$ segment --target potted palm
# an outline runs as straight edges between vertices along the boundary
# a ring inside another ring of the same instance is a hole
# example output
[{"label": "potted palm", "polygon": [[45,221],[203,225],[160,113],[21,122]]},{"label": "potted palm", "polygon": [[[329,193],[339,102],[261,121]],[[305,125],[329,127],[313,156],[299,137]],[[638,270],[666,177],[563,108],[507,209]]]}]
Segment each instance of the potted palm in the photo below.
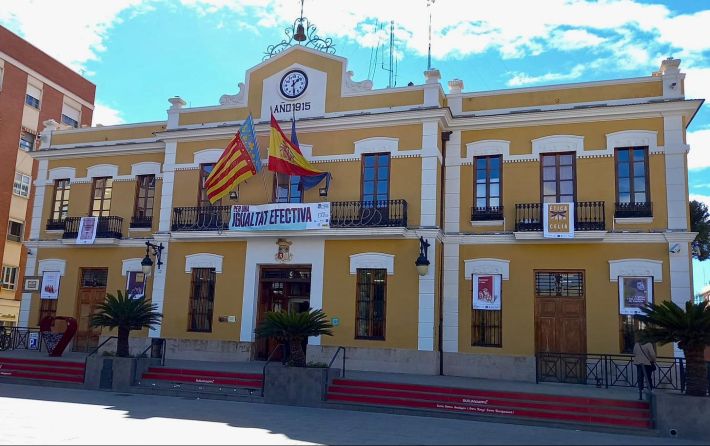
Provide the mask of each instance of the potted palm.
[{"label": "potted palm", "polygon": [[686,361],[686,373],[687,379],[686,394],[694,396],[705,396],[708,388],[707,370],[704,358],[705,347],[710,344],[710,303],[706,302],[696,303],[689,301],[685,303],[685,309],[670,301],[665,301],[660,304],[649,304],[643,308],[643,314],[635,316],[647,326],[640,333],[642,341],[663,344],[677,342],[679,347],[684,353]]},{"label": "potted palm", "polygon": [[290,347],[287,366],[265,368],[264,379],[264,397],[267,402],[295,404],[318,405],[324,397],[328,382],[328,373],[326,368],[320,367],[307,367],[306,356],[303,346],[309,337],[323,335],[332,336],[332,325],[323,311],[319,309],[305,312],[270,312],[266,314],[264,319],[255,330],[256,336],[261,338],[268,337],[273,337]]},{"label": "potted palm", "polygon": [[87,361],[87,384],[94,387],[105,388],[122,391],[126,389],[133,384],[136,369],[147,367],[148,360],[130,357],[129,338],[131,331],[146,328],[152,328],[159,324],[163,315],[157,311],[157,306],[144,298],[134,299],[129,297],[128,292],[117,291],[116,296],[108,293],[105,301],[97,307],[97,312],[90,318],[90,324],[95,327],[103,327],[111,329],[117,329],[117,345],[115,358],[104,358],[94,357],[90,367]]}]

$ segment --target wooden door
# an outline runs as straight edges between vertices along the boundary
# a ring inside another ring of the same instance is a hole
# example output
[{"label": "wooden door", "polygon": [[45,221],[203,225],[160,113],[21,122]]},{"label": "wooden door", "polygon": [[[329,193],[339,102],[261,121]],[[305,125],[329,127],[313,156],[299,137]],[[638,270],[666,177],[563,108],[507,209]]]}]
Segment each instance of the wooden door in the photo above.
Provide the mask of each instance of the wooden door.
[{"label": "wooden door", "polygon": [[106,281],[108,273],[108,269],[81,269],[79,289],[77,299],[76,317],[78,324],[78,328],[75,337],[73,350],[80,352],[89,352],[98,346],[101,328],[95,328],[90,326],[90,317],[97,312],[98,305],[104,302],[106,298]]},{"label": "wooden door", "polygon": [[[261,322],[267,312],[273,312],[286,311],[288,308],[288,300],[285,294],[285,286],[284,282],[275,281],[273,282],[261,282],[261,286],[258,311],[257,324]],[[256,338],[256,352],[255,359],[262,360],[266,360],[280,342],[273,338]],[[281,352],[277,351],[272,358],[274,360],[282,360]]]}]

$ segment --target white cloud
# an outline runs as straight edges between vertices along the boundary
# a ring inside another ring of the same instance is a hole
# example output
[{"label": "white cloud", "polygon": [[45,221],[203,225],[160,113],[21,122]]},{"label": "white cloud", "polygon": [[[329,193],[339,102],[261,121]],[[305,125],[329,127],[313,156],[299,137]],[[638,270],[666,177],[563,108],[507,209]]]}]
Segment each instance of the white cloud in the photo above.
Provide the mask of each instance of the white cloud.
[{"label": "white cloud", "polygon": [[548,73],[538,76],[534,76],[523,73],[510,73],[514,76],[508,80],[507,85],[517,87],[532,84],[547,83],[577,79],[582,76],[586,69],[585,65],[581,64],[578,64],[567,73]]},{"label": "white cloud", "polygon": [[119,110],[112,108],[104,104],[97,100],[95,103],[95,107],[92,120],[94,126],[98,124],[107,125],[113,125],[126,123],[124,119],[123,119]]},{"label": "white cloud", "polygon": [[710,208],[710,196],[706,195],[694,194],[690,193],[692,194],[689,194],[689,200],[693,202],[693,200],[701,202],[705,204]]},{"label": "white cloud", "polygon": [[572,50],[597,46],[604,43],[607,39],[602,38],[583,29],[574,29],[576,30],[555,31],[552,36],[551,43],[556,47],[562,50]]},{"label": "white cloud", "polygon": [[710,167],[710,128],[687,132],[687,142],[690,147],[690,149],[687,160],[689,169],[697,169]]}]

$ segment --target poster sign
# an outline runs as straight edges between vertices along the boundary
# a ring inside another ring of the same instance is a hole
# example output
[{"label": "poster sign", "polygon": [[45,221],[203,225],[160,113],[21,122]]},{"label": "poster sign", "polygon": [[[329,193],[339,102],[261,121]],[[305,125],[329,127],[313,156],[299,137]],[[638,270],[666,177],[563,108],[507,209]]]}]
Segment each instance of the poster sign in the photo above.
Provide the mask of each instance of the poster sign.
[{"label": "poster sign", "polygon": [[627,315],[642,314],[641,308],[646,304],[652,302],[653,298],[653,277],[639,276],[641,277],[623,276],[618,277],[619,287],[620,314]]},{"label": "poster sign", "polygon": [[473,309],[478,310],[501,310],[501,275],[473,275]]},{"label": "poster sign", "polygon": [[97,229],[98,223],[98,217],[81,217],[78,235],[76,241],[77,244],[93,244],[95,240],[96,236]]},{"label": "poster sign", "polygon": [[42,281],[41,285],[40,298],[54,300],[58,299],[59,290],[60,284],[60,280],[61,276],[59,271],[44,271],[42,277]]},{"label": "poster sign", "polygon": [[145,297],[145,274],[140,271],[129,271],[127,274],[127,283],[126,287],[128,295],[131,299],[139,299]]},{"label": "poster sign", "polygon": [[330,227],[330,202],[322,203],[279,203],[260,205],[236,205],[232,206],[229,229],[235,231],[284,230],[300,230],[325,229]]},{"label": "poster sign", "polygon": [[543,237],[548,238],[574,238],[574,203],[543,203]]}]

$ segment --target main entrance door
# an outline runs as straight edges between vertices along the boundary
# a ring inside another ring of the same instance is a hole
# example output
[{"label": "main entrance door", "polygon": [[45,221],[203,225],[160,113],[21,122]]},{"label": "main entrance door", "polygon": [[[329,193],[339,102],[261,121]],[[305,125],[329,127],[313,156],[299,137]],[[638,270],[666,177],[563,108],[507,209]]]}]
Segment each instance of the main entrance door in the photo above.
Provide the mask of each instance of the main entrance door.
[{"label": "main entrance door", "polygon": [[[266,313],[272,311],[286,311],[299,312],[308,311],[310,304],[311,270],[310,266],[286,266],[282,267],[262,266],[260,272],[259,301],[257,319],[257,326],[261,323]],[[276,339],[256,339],[256,346],[255,359],[266,360],[269,355],[279,343]],[[278,351],[272,358],[277,360],[282,359]]]},{"label": "main entrance door", "polygon": [[538,376],[569,382],[583,382],[586,378],[586,323],[584,284],[584,273],[580,271],[559,272],[535,271],[535,341],[538,360]]},{"label": "main entrance door", "polygon": [[90,319],[92,315],[96,313],[98,305],[104,302],[106,298],[106,287],[108,272],[108,268],[82,268],[80,272],[80,281],[77,301],[76,318],[78,322],[78,327],[74,343],[74,351],[87,352],[97,347],[102,328],[95,328],[90,326]]}]

